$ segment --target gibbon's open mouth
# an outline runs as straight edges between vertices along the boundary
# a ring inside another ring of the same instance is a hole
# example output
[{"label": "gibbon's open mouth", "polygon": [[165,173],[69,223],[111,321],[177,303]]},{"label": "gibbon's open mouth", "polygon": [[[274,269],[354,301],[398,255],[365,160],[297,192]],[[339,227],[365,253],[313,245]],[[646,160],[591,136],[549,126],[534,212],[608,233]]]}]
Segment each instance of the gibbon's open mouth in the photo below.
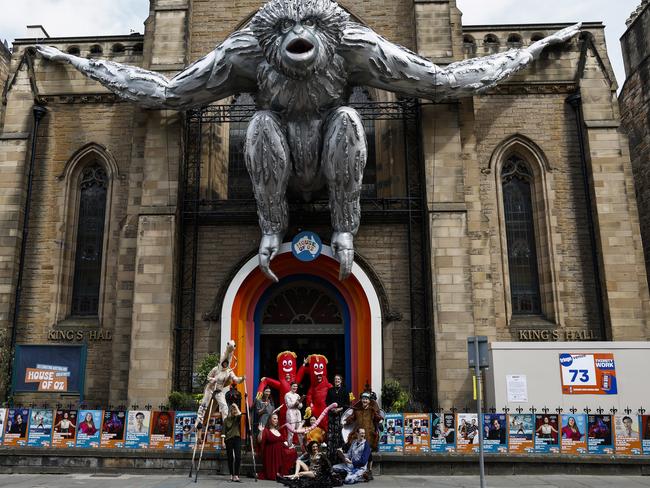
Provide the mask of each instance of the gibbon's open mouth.
[{"label": "gibbon's open mouth", "polygon": [[314,49],[314,45],[310,42],[304,39],[296,39],[292,41],[287,45],[287,50],[290,54],[298,56],[303,56],[309,54]]}]

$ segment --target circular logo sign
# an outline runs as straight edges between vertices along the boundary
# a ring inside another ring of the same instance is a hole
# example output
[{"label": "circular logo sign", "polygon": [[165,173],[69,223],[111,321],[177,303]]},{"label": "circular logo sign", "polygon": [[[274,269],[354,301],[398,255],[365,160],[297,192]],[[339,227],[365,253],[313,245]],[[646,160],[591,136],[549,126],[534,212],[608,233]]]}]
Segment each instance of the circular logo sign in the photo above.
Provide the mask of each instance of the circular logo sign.
[{"label": "circular logo sign", "polygon": [[564,354],[560,354],[560,362],[562,366],[567,367],[571,366],[573,363],[573,358],[571,354],[563,353]]},{"label": "circular logo sign", "polygon": [[305,262],[309,262],[314,260],[320,256],[322,249],[322,243],[319,237],[316,233],[308,231],[304,231],[295,236],[292,241],[292,254],[299,260]]}]

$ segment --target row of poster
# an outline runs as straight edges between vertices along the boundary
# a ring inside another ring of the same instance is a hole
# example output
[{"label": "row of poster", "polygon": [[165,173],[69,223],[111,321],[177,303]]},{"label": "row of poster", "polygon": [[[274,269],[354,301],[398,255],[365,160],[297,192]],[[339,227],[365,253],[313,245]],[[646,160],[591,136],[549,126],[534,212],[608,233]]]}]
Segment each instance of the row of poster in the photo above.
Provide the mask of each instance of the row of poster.
[{"label": "row of poster", "polygon": [[[172,449],[191,450],[196,440],[196,433],[193,427],[196,420],[196,412],[183,411],[111,410],[58,410],[18,408],[12,409],[0,408],[0,444],[5,446],[26,447],[133,448]],[[206,431],[207,435],[205,449],[222,450],[222,422],[219,416],[215,414],[209,421]]]},{"label": "row of poster", "polygon": [[483,414],[480,422],[476,413],[404,414],[388,413],[382,427],[379,444],[380,452],[415,453],[442,453],[447,452],[466,453],[479,452],[479,436],[483,436],[485,453],[518,453],[609,454],[634,455],[650,455],[650,415],[562,414],[507,414],[501,413]]}]

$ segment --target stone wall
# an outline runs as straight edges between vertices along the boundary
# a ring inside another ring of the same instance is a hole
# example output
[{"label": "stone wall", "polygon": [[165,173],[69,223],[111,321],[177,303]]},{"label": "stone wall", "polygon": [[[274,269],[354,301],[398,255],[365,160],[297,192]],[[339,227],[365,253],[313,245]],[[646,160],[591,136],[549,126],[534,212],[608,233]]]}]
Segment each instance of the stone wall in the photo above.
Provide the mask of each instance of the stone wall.
[{"label": "stone wall", "polygon": [[621,45],[623,50],[626,70],[626,80],[620,94],[621,119],[623,128],[629,137],[630,151],[634,174],[647,272],[650,273],[650,88],[650,20],[650,3],[645,2],[638,13],[630,19],[628,29],[621,39]]}]

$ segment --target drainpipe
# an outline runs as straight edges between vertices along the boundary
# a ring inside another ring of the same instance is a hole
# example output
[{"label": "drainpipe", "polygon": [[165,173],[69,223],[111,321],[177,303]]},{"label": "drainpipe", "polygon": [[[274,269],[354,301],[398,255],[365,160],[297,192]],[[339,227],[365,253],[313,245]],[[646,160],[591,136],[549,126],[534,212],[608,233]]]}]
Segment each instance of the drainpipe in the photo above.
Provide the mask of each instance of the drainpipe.
[{"label": "drainpipe", "polygon": [[22,283],[25,265],[25,256],[29,230],[29,224],[33,183],[33,177],[38,134],[38,131],[41,119],[47,114],[47,110],[42,106],[38,105],[34,105],[32,109],[34,120],[32,127],[29,169],[27,184],[27,193],[24,208],[24,219],[17,280],[14,301],[14,311],[12,319],[12,327],[10,347],[11,357],[9,367],[10,373],[6,396],[7,400],[12,391],[13,383],[15,351],[18,321],[22,289]]},{"label": "drainpipe", "polygon": [[592,262],[594,271],[597,305],[600,318],[600,328],[601,340],[609,340],[605,319],[603,299],[603,291],[601,279],[600,267],[595,226],[593,216],[593,206],[591,192],[591,186],[589,177],[584,135],[584,120],[582,108],[582,101],[580,91],[579,91],[567,97],[566,101],[573,109],[575,113],[576,127],[578,133],[578,137],[584,190],[587,207],[587,221],[589,232],[590,243],[592,251]]}]

